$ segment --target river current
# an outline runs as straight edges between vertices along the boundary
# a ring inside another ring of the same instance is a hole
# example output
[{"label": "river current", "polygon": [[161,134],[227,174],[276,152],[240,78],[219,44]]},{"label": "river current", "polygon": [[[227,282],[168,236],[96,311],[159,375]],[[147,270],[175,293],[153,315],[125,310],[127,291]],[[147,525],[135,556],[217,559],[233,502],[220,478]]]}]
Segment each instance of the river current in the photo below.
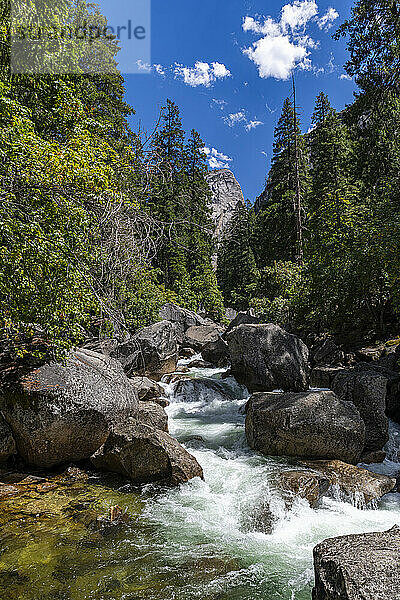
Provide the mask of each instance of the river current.
[{"label": "river current", "polygon": [[[204,481],[196,479],[174,489],[148,485],[140,489],[118,482],[110,484],[96,475],[84,486],[58,491],[52,496],[27,500],[8,499],[12,515],[1,522],[0,599],[7,600],[310,600],[313,583],[312,549],[325,538],[351,533],[385,530],[400,522],[400,494],[387,494],[374,509],[361,509],[339,497],[323,498],[315,510],[304,500],[296,499],[288,509],[274,482],[281,469],[290,468],[290,461],[262,457],[247,447],[244,431],[244,405],[249,394],[230,377],[224,378],[224,369],[191,369],[189,376],[196,379],[211,379],[220,383],[222,392],[206,392],[190,396],[175,394],[177,384],[163,384],[170,405],[168,409],[170,433],[183,443],[203,467]],[[132,519],[130,524],[105,534],[91,533],[73,516],[71,522],[65,523],[72,500],[76,505],[105,512],[114,502],[125,508]],[[387,460],[381,465],[369,465],[370,470],[393,475],[400,471],[397,455],[400,444],[400,428],[391,423]]]}]

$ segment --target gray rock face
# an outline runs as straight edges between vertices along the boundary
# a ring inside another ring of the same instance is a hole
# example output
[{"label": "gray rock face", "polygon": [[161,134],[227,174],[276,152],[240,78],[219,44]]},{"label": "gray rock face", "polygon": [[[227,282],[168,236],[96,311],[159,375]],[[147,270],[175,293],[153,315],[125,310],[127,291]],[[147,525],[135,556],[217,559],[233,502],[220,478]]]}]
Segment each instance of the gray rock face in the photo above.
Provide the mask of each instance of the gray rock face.
[{"label": "gray rock face", "polygon": [[137,416],[139,421],[156,429],[166,432],[168,432],[168,417],[163,407],[155,402],[148,401],[146,402],[139,402],[138,414]]},{"label": "gray rock face", "polygon": [[333,379],[331,384],[331,388],[341,400],[352,402],[357,408],[366,426],[366,435],[364,451],[366,453],[377,450],[381,450],[389,439],[388,428],[388,419],[385,414],[386,404],[386,397],[387,379],[383,376],[373,371],[344,370],[338,373]]},{"label": "gray rock face", "polygon": [[169,321],[161,321],[142,329],[130,340],[118,346],[117,350],[113,351],[111,356],[118,359],[128,375],[132,375],[136,373],[142,375],[147,375],[155,380],[160,379],[163,374],[172,372],[175,370],[178,358],[178,348],[177,339],[178,335],[177,326]]},{"label": "gray rock face", "polygon": [[59,363],[47,364],[33,371],[19,380],[17,384],[3,390],[2,411],[5,419],[11,427],[19,453],[28,463],[41,467],[49,467],[66,462],[88,458],[104,443],[112,427],[127,418],[137,415],[138,399],[135,387],[125,375],[119,362],[103,355],[87,350],[80,349],[69,354],[64,364]]},{"label": "gray rock face", "polygon": [[236,327],[225,336],[229,349],[232,373],[240,383],[244,384],[251,391],[271,391],[275,389],[281,389],[285,391],[300,391],[307,390],[309,386],[309,377],[308,350],[305,344],[297,337],[285,331],[277,325],[273,324],[247,325],[243,324]]},{"label": "gray rock face", "polygon": [[144,483],[154,481],[159,481],[177,486],[195,477],[203,477],[202,469],[194,457],[190,454],[173,438],[166,433],[144,424],[133,421],[115,428],[105,443],[92,457],[92,462],[96,468],[119,473],[137,483]]},{"label": "gray rock face", "polygon": [[315,586],[313,590],[313,600],[398,600],[400,592],[400,528],[396,526],[389,531],[349,535],[325,540],[314,548]]},{"label": "gray rock face", "polygon": [[212,194],[210,205],[213,223],[214,223],[214,238],[220,243],[229,225],[238,205],[244,204],[244,200],[243,193],[239,184],[230,170],[226,169],[222,169],[211,172],[207,175],[207,181],[211,190]]},{"label": "gray rock face", "polygon": [[332,391],[321,392],[285,393],[255,393],[248,402],[246,418],[246,435],[249,446],[265,455],[328,459],[338,459],[344,462],[357,463],[364,446],[365,436],[365,426],[354,404],[339,400]]},{"label": "gray rock face", "polygon": [[260,320],[256,317],[250,314],[243,312],[239,312],[233,319],[229,324],[227,329],[224,335],[225,335],[233,329],[238,326],[244,324],[260,324]]},{"label": "gray rock face", "polygon": [[166,303],[161,309],[159,315],[161,319],[169,321],[176,323],[181,326],[184,333],[191,326],[207,325],[207,320],[195,313],[187,309],[178,306],[172,303]]},{"label": "gray rock face", "polygon": [[135,387],[138,394],[139,400],[144,401],[148,401],[159,397],[164,395],[164,390],[157,382],[153,381],[148,378],[143,376],[144,377],[133,377],[130,379],[132,383]]},{"label": "gray rock face", "polygon": [[14,438],[11,429],[7,423],[0,414],[0,463],[6,462],[10,457],[16,453],[16,446]]},{"label": "gray rock face", "polygon": [[215,325],[199,326],[193,326],[187,329],[184,338],[184,346],[192,347],[195,351],[199,352],[210,342],[216,342],[219,338],[222,331],[219,325],[213,324]]},{"label": "gray rock face", "polygon": [[229,359],[228,344],[220,337],[215,341],[210,341],[202,348],[201,353],[204,360],[216,366],[224,366],[228,363]]},{"label": "gray rock face", "polygon": [[343,363],[344,359],[344,354],[331,338],[326,338],[313,346],[310,353],[313,366],[328,366],[339,365]]}]

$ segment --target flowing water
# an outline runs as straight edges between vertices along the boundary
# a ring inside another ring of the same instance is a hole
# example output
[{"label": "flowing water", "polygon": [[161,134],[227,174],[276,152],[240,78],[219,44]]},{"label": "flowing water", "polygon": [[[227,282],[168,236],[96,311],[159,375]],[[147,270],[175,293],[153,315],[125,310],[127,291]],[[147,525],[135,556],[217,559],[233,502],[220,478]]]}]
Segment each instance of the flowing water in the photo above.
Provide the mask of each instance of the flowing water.
[{"label": "flowing water", "polygon": [[[193,370],[189,375],[196,379],[211,379],[220,383],[210,391],[198,389],[193,396],[176,394],[177,384],[163,386],[171,403],[168,409],[171,434],[181,440],[204,468],[204,481],[196,479],[178,488],[170,489],[149,485],[139,489],[120,481],[94,476],[88,481],[62,486],[52,493],[27,495],[3,501],[1,515],[0,600],[208,600],[310,600],[313,581],[312,549],[320,540],[337,535],[387,529],[400,522],[400,494],[389,494],[379,504],[376,510],[360,510],[351,504],[324,497],[317,509],[311,509],[305,500],[297,499],[288,509],[275,485],[276,474],[291,465],[289,461],[265,458],[251,451],[245,443],[243,407],[249,394],[231,378],[223,378],[223,370]],[[99,531],[91,525],[94,516],[106,513],[112,503],[125,507],[131,520],[128,524]],[[392,424],[387,459],[382,465],[368,466],[373,470],[394,475],[400,470],[396,455],[400,445],[400,429]]]}]

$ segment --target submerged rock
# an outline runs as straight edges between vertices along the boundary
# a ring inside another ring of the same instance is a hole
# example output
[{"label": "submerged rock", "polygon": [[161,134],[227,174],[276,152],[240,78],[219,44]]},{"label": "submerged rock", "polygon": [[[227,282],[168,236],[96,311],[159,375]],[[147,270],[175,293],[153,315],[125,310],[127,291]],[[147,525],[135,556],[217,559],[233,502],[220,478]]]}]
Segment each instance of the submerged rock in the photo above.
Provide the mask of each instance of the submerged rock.
[{"label": "submerged rock", "polygon": [[240,325],[236,327],[226,335],[231,363],[232,374],[251,391],[271,391],[275,389],[298,391],[307,390],[309,386],[308,348],[298,337],[288,333],[275,324],[264,324],[262,325]]},{"label": "submerged rock", "polygon": [[188,402],[196,402],[200,401],[205,402],[211,402],[216,399],[224,401],[230,401],[235,400],[236,396],[234,392],[229,389],[226,385],[214,379],[185,379],[177,382],[174,388],[174,395],[175,401]]},{"label": "submerged rock", "polygon": [[314,548],[315,586],[313,590],[313,600],[398,600],[400,587],[400,562],[399,558],[400,538],[400,528],[396,526],[388,531],[382,532],[349,535],[325,540]]},{"label": "submerged rock", "polygon": [[128,376],[136,373],[142,375],[146,375],[155,380],[159,380],[163,374],[170,373],[175,370],[178,358],[178,344],[177,339],[178,335],[177,326],[169,321],[162,321],[142,329],[132,338],[128,341],[118,346],[118,348],[110,355],[119,360]]},{"label": "submerged rock", "polygon": [[250,447],[266,455],[312,458],[338,459],[351,463],[357,463],[364,447],[365,433],[365,426],[356,408],[352,403],[341,401],[332,391],[311,391],[299,393],[255,393],[248,402],[246,420],[246,436]]},{"label": "submerged rock", "polygon": [[331,484],[329,479],[321,473],[316,471],[300,470],[291,470],[280,473],[278,483],[279,487],[290,497],[298,497],[306,499],[309,503],[311,507],[314,507],[320,499],[328,490]]},{"label": "submerged rock", "polygon": [[80,349],[70,353],[64,363],[46,364],[23,377],[15,384],[3,390],[2,405],[3,415],[12,429],[19,453],[27,463],[41,467],[50,467],[66,462],[87,459],[105,442],[113,425],[137,414],[138,406],[138,399],[135,387],[124,373],[118,361],[92,351]]},{"label": "submerged rock", "polygon": [[202,359],[194,359],[187,363],[188,370],[193,368],[202,369],[209,369],[213,367],[213,364]]},{"label": "submerged rock", "polygon": [[384,475],[378,474],[357,466],[347,464],[339,460],[332,461],[313,461],[308,464],[314,471],[321,474],[330,481],[330,485],[338,491],[342,499],[352,501],[353,503],[362,507],[369,504],[372,500],[377,500],[394,489],[396,485],[396,480]]},{"label": "submerged rock", "polygon": [[178,441],[166,433],[144,424],[136,422],[130,422],[115,428],[103,446],[92,456],[91,460],[95,467],[120,474],[127,477],[136,483],[142,483],[158,481],[174,485],[178,485],[196,477],[203,477],[203,471],[195,458],[180,445]]},{"label": "submerged rock", "polygon": [[280,488],[294,496],[305,498],[313,508],[322,497],[328,495],[349,502],[361,508],[365,507],[372,501],[377,500],[394,489],[396,485],[396,480],[384,475],[376,474],[360,467],[347,464],[338,460],[332,461],[311,461],[304,464],[304,468],[285,471],[280,474],[278,482]]}]

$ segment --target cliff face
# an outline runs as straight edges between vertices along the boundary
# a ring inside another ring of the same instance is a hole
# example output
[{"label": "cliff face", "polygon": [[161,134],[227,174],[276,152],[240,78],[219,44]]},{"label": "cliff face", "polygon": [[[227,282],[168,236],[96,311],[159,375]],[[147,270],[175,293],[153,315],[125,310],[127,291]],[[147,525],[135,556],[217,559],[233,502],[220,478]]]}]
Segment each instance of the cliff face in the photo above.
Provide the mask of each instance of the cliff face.
[{"label": "cliff face", "polygon": [[214,235],[218,243],[220,243],[238,204],[244,204],[244,200],[243,193],[239,184],[230,170],[226,169],[223,169],[211,172],[207,175],[207,180],[212,193],[211,206],[213,221],[215,225]]}]

